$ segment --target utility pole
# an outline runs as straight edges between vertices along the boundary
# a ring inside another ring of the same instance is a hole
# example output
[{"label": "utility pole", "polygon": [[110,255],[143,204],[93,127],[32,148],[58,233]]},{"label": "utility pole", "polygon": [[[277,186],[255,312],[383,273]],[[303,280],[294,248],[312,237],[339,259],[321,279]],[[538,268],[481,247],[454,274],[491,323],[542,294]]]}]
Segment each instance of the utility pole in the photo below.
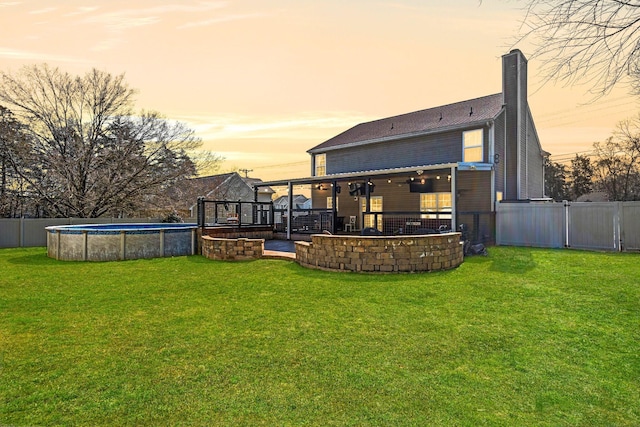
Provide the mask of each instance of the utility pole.
[{"label": "utility pole", "polygon": [[244,172],[245,176],[245,178],[248,178],[248,173],[254,171],[251,169],[239,169],[240,172]]}]

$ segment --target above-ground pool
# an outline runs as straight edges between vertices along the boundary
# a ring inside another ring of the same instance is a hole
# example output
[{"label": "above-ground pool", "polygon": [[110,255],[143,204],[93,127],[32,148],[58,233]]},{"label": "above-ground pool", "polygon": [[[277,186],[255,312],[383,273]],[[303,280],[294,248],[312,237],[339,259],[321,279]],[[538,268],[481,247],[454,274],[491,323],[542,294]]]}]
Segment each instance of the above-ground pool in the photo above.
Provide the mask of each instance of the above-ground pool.
[{"label": "above-ground pool", "polygon": [[95,224],[54,226],[46,227],[48,256],[60,260],[104,261],[191,255],[196,253],[197,241],[197,224],[180,224],[162,223],[146,224]]}]

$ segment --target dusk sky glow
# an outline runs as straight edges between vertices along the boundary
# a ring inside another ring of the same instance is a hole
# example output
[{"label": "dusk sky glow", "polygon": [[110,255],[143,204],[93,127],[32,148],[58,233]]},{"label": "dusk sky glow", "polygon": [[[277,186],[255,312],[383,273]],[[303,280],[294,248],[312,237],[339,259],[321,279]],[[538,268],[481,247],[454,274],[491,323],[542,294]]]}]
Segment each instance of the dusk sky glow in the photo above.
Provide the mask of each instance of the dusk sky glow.
[{"label": "dusk sky glow", "polygon": [[516,0],[338,0],[154,1],[150,0],[104,1],[14,1],[0,0],[0,70],[16,73],[24,65],[45,63],[80,76],[93,67],[114,74],[125,74],[128,85],[137,90],[136,109],[157,110],[170,119],[181,120],[197,131],[206,148],[226,158],[221,170],[236,168],[253,169],[252,176],[268,180],[309,176],[308,149],[359,123],[501,92],[501,56],[516,46],[529,58],[529,101],[543,149],[555,155],[591,150],[593,144],[610,136],[617,122],[638,114],[637,98],[628,94],[625,86],[593,102],[585,86],[565,87],[551,83],[541,86],[540,67],[528,43],[513,45],[523,14],[523,3]]}]

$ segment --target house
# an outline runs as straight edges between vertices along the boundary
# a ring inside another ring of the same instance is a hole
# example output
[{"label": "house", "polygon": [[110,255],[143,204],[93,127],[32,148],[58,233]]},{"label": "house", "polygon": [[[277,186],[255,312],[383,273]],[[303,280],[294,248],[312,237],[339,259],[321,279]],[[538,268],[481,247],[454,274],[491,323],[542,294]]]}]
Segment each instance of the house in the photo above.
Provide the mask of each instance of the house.
[{"label": "house", "polygon": [[543,158],[545,154],[541,147],[527,99],[527,60],[519,49],[502,56],[502,91],[494,94],[359,124],[310,149],[312,176],[307,178],[267,183],[273,185],[311,184],[312,208],[332,210],[335,218],[333,232],[340,231],[336,224],[349,224],[351,229],[374,229],[384,234],[413,233],[442,228],[456,228],[463,222],[478,241],[493,242],[496,202],[503,200],[523,200],[543,197],[544,183]]},{"label": "house", "polygon": [[[194,178],[190,183],[191,190],[198,194],[190,199],[193,200],[198,197],[203,197],[210,200],[251,202],[255,201],[260,202],[267,203],[272,201],[274,190],[268,186],[263,185],[262,179],[242,177],[236,172]],[[195,217],[197,207],[194,203],[189,209],[192,217]]]},{"label": "house", "polygon": [[[297,210],[306,210],[311,209],[312,205],[312,200],[301,194],[296,194],[298,195],[293,195],[293,208]],[[279,197],[273,201],[274,209],[279,210],[287,210],[289,203],[289,199],[288,195],[284,195]]]}]

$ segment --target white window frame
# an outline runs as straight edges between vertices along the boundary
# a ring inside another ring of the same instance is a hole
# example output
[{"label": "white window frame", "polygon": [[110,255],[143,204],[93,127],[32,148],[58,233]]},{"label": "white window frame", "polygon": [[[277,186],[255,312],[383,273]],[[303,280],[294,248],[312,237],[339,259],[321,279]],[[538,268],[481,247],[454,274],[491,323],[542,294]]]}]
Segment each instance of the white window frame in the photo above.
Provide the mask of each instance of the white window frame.
[{"label": "white window frame", "polygon": [[326,155],[327,154],[324,153],[320,154],[316,154],[314,158],[314,168],[315,168],[314,172],[315,176],[325,176],[326,174]]},{"label": "white window frame", "polygon": [[[374,225],[373,215],[364,215],[363,227],[365,228],[369,227],[379,229],[377,230],[382,231],[383,225],[383,215],[378,215],[378,223]],[[370,196],[370,213],[379,212],[383,212],[383,196]],[[360,200],[361,208],[361,212],[366,212],[366,197],[361,197]]]},{"label": "white window frame", "polygon": [[[420,193],[420,206],[421,218],[426,219],[451,219],[452,207],[452,192],[435,192],[433,193]],[[431,205],[427,203],[427,199],[432,197],[435,202],[435,205]]]},{"label": "white window frame", "polygon": [[[333,209],[332,200],[333,200],[332,196],[328,196],[327,198],[327,202],[326,204],[327,210]],[[336,196],[336,211],[340,210],[339,209],[339,197]]]},{"label": "white window frame", "polygon": [[[476,163],[480,163],[484,162],[484,132],[482,128],[463,132],[462,142],[463,156],[463,162]],[[467,159],[470,157],[470,153],[468,154],[466,153],[473,151],[477,151],[478,147],[480,150],[480,160],[472,159]],[[480,135],[479,143],[471,140],[471,136]]]}]

